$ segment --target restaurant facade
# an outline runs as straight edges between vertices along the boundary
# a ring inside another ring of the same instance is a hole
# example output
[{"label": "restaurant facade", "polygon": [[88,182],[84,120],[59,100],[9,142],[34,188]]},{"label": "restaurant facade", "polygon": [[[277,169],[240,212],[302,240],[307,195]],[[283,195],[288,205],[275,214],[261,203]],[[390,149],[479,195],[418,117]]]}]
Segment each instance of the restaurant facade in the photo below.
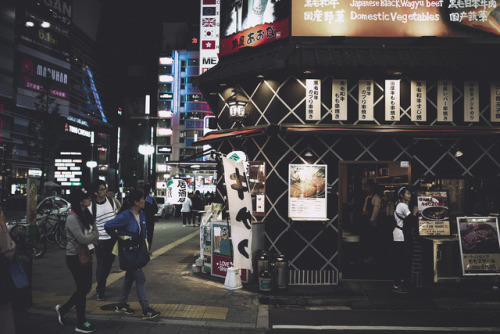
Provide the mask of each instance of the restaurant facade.
[{"label": "restaurant facade", "polygon": [[[209,145],[223,155],[236,151],[245,151],[249,161],[263,162],[265,166],[264,209],[253,224],[264,224],[263,238],[266,250],[287,257],[289,272],[288,284],[307,285],[337,284],[342,279],[391,279],[391,232],[383,223],[400,187],[408,185],[419,199],[429,197],[433,200],[443,195],[447,219],[419,225],[420,237],[415,239],[413,246],[412,278],[417,286],[438,281],[442,278],[460,278],[462,272],[456,218],[475,215],[490,216],[500,211],[499,181],[500,169],[500,68],[497,63],[500,47],[497,25],[497,1],[485,3],[484,21],[472,21],[473,14],[459,14],[478,12],[477,8],[456,9],[449,3],[432,5],[414,0],[416,9],[396,9],[384,2],[368,8],[342,1],[321,5],[306,1],[282,1],[275,4],[275,21],[236,31],[222,19],[221,32],[221,57],[218,65],[199,76],[198,85],[217,118],[218,130],[208,134],[194,145]],[[375,245],[363,243],[362,204],[369,183],[376,184],[383,202]],[[236,100],[246,103],[245,118],[230,116],[230,102]],[[449,242],[449,247],[443,248],[444,259],[438,264],[432,248]],[[255,35],[269,40],[256,46],[247,44]],[[225,195],[221,174],[217,193],[221,202]],[[366,258],[366,253],[376,253],[375,259]],[[311,185],[304,184],[308,172]],[[457,13],[463,20],[453,21]]]}]

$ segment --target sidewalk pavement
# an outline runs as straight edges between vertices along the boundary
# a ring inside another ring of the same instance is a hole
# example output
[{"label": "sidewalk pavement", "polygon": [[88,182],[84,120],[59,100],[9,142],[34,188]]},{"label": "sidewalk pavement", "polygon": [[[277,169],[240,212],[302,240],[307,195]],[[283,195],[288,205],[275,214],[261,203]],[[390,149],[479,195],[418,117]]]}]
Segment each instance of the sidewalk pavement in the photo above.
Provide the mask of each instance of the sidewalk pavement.
[{"label": "sidewalk pavement", "polygon": [[[136,312],[133,316],[117,314],[113,311],[121,289],[123,274],[115,261],[108,283],[107,293],[109,300],[98,302],[95,297],[95,282],[87,301],[87,316],[100,333],[177,333],[181,334],[196,333],[264,333],[269,330],[269,307],[277,305],[326,306],[344,306],[351,309],[453,309],[500,309],[500,292],[492,288],[490,280],[472,279],[456,282],[445,282],[418,289],[409,294],[396,294],[391,291],[390,281],[341,280],[336,286],[289,286],[285,291],[259,292],[257,281],[244,285],[243,289],[229,290],[224,288],[224,280],[205,274],[193,274],[190,269],[199,246],[198,229],[182,228],[180,222],[170,221],[168,226],[170,238],[161,248],[154,250],[151,262],[144,269],[147,278],[146,289],[150,303],[157,310],[161,312],[161,316],[154,320],[142,320],[134,289],[130,293],[129,303]],[[52,247],[43,259],[35,260],[33,267],[33,307],[24,315],[17,318],[18,334],[45,333],[73,333],[75,316],[70,317],[70,325],[63,327],[57,323],[54,306],[65,302],[74,290],[74,283],[67,270],[64,259],[64,251]]]}]

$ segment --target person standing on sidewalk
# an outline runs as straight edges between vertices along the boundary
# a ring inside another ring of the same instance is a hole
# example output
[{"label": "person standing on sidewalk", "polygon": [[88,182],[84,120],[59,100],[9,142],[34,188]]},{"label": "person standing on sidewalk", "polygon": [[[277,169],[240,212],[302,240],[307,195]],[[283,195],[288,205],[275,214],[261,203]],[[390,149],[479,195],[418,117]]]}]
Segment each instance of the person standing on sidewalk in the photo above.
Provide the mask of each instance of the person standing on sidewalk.
[{"label": "person standing on sidewalk", "polygon": [[183,223],[183,228],[184,226],[185,228],[187,223],[190,227],[192,224],[192,199],[191,201],[192,194],[190,193],[185,199],[183,203],[182,204],[181,211]]},{"label": "person standing on sidewalk", "polygon": [[400,293],[408,293],[409,284],[411,276],[411,243],[412,239],[411,234],[411,230],[417,223],[417,217],[418,209],[417,205],[413,205],[410,210],[410,201],[412,196],[410,190],[406,187],[402,187],[397,191],[398,201],[394,213],[394,218],[396,222],[396,226],[393,231],[393,236],[394,246],[393,250],[394,264],[393,264],[395,273],[394,278],[394,282],[392,288],[393,292]]},{"label": "person standing on sidewalk", "polygon": [[147,239],[148,243],[149,251],[151,251],[152,244],[155,224],[155,215],[158,210],[158,205],[155,199],[150,195],[151,191],[151,187],[149,184],[144,187],[145,200],[145,204],[144,211],[146,221],[147,229]]},{"label": "person standing on sidewalk", "polygon": [[66,257],[66,263],[75,281],[77,289],[65,304],[56,306],[55,309],[57,313],[59,323],[66,326],[69,312],[73,306],[76,306],[77,320],[77,324],[75,331],[81,333],[91,333],[95,331],[92,325],[86,320],[85,312],[86,304],[86,295],[90,291],[92,283],[92,264],[81,265],[77,253],[77,249],[81,244],[93,250],[93,243],[98,241],[99,234],[93,218],[88,209],[91,203],[89,194],[79,189],[74,189],[70,195],[71,211],[67,217],[65,229],[67,238]]},{"label": "person standing on sidewalk", "polygon": [[[116,313],[134,314],[134,310],[131,309],[127,303],[128,297],[133,283],[135,280],[136,294],[142,309],[143,319],[152,319],[158,317],[160,313],[151,308],[146,295],[145,286],[146,279],[142,269],[149,261],[149,255],[147,243],[147,230],[145,218],[143,211],[145,204],[145,197],[143,192],[139,190],[133,190],[127,197],[125,203],[117,216],[105,224],[105,228],[108,234],[118,239],[118,249],[121,269],[126,270],[124,281],[119,302],[116,306],[115,311]],[[137,257],[132,265],[129,261],[125,265],[125,260],[130,260],[130,256],[126,253],[132,250],[134,254],[137,249]]]},{"label": "person standing on sidewalk", "polygon": [[94,219],[99,232],[99,241],[96,250],[96,257],[97,261],[96,272],[96,297],[98,301],[104,301],[106,298],[105,292],[106,288],[106,282],[112,267],[115,257],[112,253],[113,247],[116,241],[109,236],[104,227],[105,223],[115,217],[118,210],[116,204],[113,199],[107,196],[107,189],[106,184],[103,180],[98,180],[92,185],[92,190],[94,194],[94,198],[92,204],[89,208]]}]

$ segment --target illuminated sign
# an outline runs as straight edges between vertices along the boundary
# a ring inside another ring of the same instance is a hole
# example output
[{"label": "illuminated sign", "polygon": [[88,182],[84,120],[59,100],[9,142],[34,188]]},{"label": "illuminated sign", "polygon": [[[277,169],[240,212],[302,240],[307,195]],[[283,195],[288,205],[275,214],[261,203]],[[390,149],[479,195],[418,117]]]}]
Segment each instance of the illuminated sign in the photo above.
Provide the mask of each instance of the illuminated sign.
[{"label": "illuminated sign", "polygon": [[186,101],[199,101],[203,100],[203,98],[202,94],[187,94],[185,97]]},{"label": "illuminated sign", "polygon": [[75,127],[77,126],[70,125],[67,123],[65,123],[65,131],[68,132],[76,134],[90,138],[91,136],[91,132],[87,130],[81,128]]},{"label": "illuminated sign", "polygon": [[51,95],[59,98],[68,99],[67,89],[68,77],[69,68],[68,70],[37,58],[27,55],[21,54],[20,69],[17,82],[19,87],[26,88],[31,90],[40,91],[44,88],[42,84],[43,79],[49,76],[52,78],[51,87]]},{"label": "illuminated sign", "polygon": [[172,129],[168,128],[157,128],[157,136],[169,136],[173,135],[173,133]]},{"label": "illuminated sign", "polygon": [[167,165],[165,164],[156,164],[156,171],[159,172],[167,172]]},{"label": "illuminated sign", "polygon": [[[234,7],[233,3],[229,1],[222,1],[221,4],[220,55],[222,56],[236,52],[240,49],[246,47],[254,47],[269,43],[289,36],[289,16],[290,0],[282,0],[280,1],[253,1],[248,5],[238,6]],[[316,1],[306,1],[313,6],[327,6],[324,2]],[[334,1],[326,1],[331,4]]]},{"label": "illuminated sign", "polygon": [[157,154],[168,154],[172,153],[172,146],[168,145],[158,145],[156,151]]},{"label": "illuminated sign", "polygon": [[57,182],[59,182],[63,186],[81,186],[82,169],[83,161],[82,162],[81,152],[60,152],[60,156],[55,160],[55,169],[54,176]]},{"label": "illuminated sign", "polygon": [[100,100],[99,95],[95,86],[93,76],[91,71],[88,65],[86,67],[87,73],[89,77],[91,88],[95,101],[97,107],[100,112],[102,118],[102,122],[107,123],[107,120],[102,107]]},{"label": "illuminated sign", "polygon": [[158,117],[161,118],[172,118],[173,116],[173,112],[170,110],[158,110]]},{"label": "illuminated sign", "polygon": [[220,1],[206,0],[201,0],[200,13],[200,28],[199,51],[199,57],[202,61],[202,62],[198,69],[198,74],[203,73],[217,64],[218,60],[220,35],[219,31],[219,27],[221,19],[220,8]]},{"label": "illuminated sign", "polygon": [[[343,0],[329,1],[328,5],[308,0],[293,0],[292,7],[291,32],[293,36],[345,36],[368,37],[413,37],[430,36],[449,37],[472,36],[479,35],[473,29],[485,31],[500,36],[500,25],[496,15],[498,4],[496,0],[488,1],[451,1],[447,2],[440,0],[375,0],[371,1]],[[470,30],[464,30],[466,26]]]},{"label": "illuminated sign", "polygon": [[159,93],[159,99],[173,99],[173,93]]},{"label": "illuminated sign", "polygon": [[159,82],[172,82],[174,81],[174,77],[171,75],[159,75]]},{"label": "illuminated sign", "polygon": [[29,169],[28,171],[28,175],[32,177],[41,177],[42,173],[42,171],[37,169]]},{"label": "illuminated sign", "polygon": [[185,128],[188,129],[203,129],[204,125],[204,121],[202,120],[185,120]]},{"label": "illuminated sign", "polygon": [[207,112],[211,111],[211,109],[207,102],[186,102],[185,105],[185,110],[186,112],[191,111],[207,111]]},{"label": "illuminated sign", "polygon": [[174,63],[174,59],[171,57],[160,57],[159,60],[159,64],[162,65],[173,65]]},{"label": "illuminated sign", "polygon": [[88,122],[79,118],[78,118],[71,116],[67,116],[67,119],[70,121],[83,125],[88,127],[89,126]]}]

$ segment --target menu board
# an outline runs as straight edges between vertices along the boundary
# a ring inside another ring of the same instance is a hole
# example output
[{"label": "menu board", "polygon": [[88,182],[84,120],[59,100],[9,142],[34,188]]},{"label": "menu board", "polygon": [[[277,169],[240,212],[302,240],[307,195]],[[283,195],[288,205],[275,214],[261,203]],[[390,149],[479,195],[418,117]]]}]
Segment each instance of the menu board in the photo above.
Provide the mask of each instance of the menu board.
[{"label": "menu board", "polygon": [[419,235],[424,236],[444,236],[450,235],[450,227],[449,210],[448,206],[449,202],[447,191],[423,191],[417,193],[418,208],[419,216]]},{"label": "menu board", "polygon": [[457,221],[459,236],[459,241],[462,263],[463,275],[496,275],[500,274],[500,251],[498,219],[495,217],[457,217]]},{"label": "menu board", "polygon": [[291,164],[289,166],[289,217],[298,220],[303,220],[326,219],[327,215],[327,165]]}]

